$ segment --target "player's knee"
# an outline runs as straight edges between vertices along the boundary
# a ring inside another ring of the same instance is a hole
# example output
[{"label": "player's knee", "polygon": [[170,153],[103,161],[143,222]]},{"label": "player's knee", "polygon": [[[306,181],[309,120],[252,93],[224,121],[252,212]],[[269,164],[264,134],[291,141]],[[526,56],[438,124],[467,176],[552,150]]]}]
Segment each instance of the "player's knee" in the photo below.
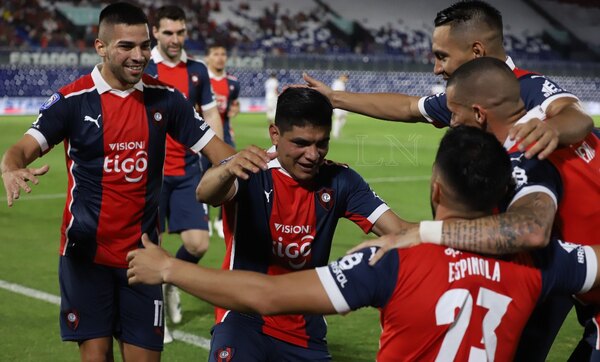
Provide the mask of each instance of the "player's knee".
[{"label": "player's knee", "polygon": [[188,242],[184,241],[184,246],[187,251],[194,256],[199,257],[203,256],[208,249],[209,245],[208,235],[207,237],[200,237],[188,240]]},{"label": "player's knee", "polygon": [[108,346],[104,344],[90,344],[85,342],[80,345],[80,353],[81,361],[86,362],[103,362],[114,361],[112,349],[112,346]]}]

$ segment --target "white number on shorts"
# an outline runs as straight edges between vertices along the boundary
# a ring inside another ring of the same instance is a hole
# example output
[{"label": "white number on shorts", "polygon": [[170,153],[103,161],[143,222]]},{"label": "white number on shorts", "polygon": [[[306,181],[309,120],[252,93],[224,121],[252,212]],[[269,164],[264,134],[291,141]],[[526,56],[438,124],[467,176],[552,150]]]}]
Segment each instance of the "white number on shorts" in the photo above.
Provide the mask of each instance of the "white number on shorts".
[{"label": "white number on shorts", "polygon": [[154,326],[157,327],[161,327],[163,322],[163,301],[159,300],[154,300],[155,313],[154,318]]},{"label": "white number on shorts", "polygon": [[[440,298],[436,306],[436,319],[437,325],[455,324],[448,331],[443,341],[439,352],[435,361],[441,361],[454,360],[470,322],[473,305],[473,299],[470,293],[467,289],[451,289],[444,293]],[[512,299],[506,296],[485,288],[480,288],[477,297],[476,305],[489,309],[482,321],[483,339],[483,343],[486,349],[477,348],[472,346],[470,352],[469,361],[485,360],[493,362],[497,345],[497,338],[495,332],[501,321]],[[455,309],[459,309],[458,315],[455,317]]]}]

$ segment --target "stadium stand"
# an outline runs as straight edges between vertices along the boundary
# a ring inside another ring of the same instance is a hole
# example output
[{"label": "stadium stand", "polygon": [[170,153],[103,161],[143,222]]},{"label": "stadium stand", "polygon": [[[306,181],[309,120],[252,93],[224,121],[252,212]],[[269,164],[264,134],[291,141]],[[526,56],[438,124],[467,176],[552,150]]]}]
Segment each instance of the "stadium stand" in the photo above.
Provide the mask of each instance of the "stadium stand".
[{"label": "stadium stand", "polygon": [[[399,92],[417,95],[427,94],[440,85],[440,80],[432,74],[431,39],[435,10],[450,5],[448,0],[429,0],[426,8],[420,0],[393,1],[385,0],[370,0],[369,5],[343,0],[320,0],[285,2],[276,0],[182,0],[180,5],[193,15],[188,17],[189,38],[185,46],[191,53],[201,57],[207,41],[216,41],[230,47],[229,72],[237,76],[242,84],[241,97],[263,98],[265,76],[275,70],[282,85],[301,82],[301,73],[306,70],[328,84],[343,71],[353,72],[347,90],[366,92]],[[98,0],[74,0],[55,3],[49,0],[13,0],[0,5],[0,97],[47,97],[55,90],[88,72],[99,60],[91,47],[95,38],[97,14],[105,2]],[[600,62],[569,62],[569,55],[547,42],[548,34],[561,31],[546,14],[527,2],[556,3],[543,8],[575,6],[589,12],[588,19],[597,19],[600,11],[596,1],[575,0],[528,0],[487,0],[504,13],[506,48],[519,66],[548,74],[585,101],[600,103]],[[167,1],[136,0],[146,8],[151,20],[156,10]],[[595,25],[594,21],[580,21],[564,16],[569,22]]]}]

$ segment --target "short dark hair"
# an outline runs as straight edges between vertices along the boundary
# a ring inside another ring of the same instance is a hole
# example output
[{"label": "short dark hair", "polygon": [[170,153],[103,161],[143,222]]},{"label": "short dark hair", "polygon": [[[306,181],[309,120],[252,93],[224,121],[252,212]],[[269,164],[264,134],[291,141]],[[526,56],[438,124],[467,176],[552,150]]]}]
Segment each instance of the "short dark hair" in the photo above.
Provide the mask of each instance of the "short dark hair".
[{"label": "short dark hair", "polygon": [[148,20],[146,15],[142,9],[129,3],[123,2],[118,2],[106,6],[101,12],[99,16],[99,24],[107,24],[111,25],[120,24],[133,25],[144,24],[148,24]]},{"label": "short dark hair", "polygon": [[512,188],[512,168],[508,153],[494,136],[478,128],[466,126],[460,126],[448,130],[442,139],[436,155],[435,164],[436,169],[440,174],[445,185],[456,194],[457,200],[472,211],[487,212],[497,207],[502,200]]},{"label": "short dark hair", "polygon": [[186,21],[186,16],[184,11],[181,7],[174,5],[166,5],[159,8],[156,12],[154,19],[155,25],[158,29],[159,25],[161,19],[169,19],[175,21]]},{"label": "short dark hair", "polygon": [[480,57],[471,60],[463,64],[456,69],[447,81],[447,88],[459,83],[463,83],[472,82],[476,79],[486,76],[491,76],[492,74],[499,75],[504,79],[518,85],[518,81],[513,72],[505,62],[492,57]]},{"label": "short dark hair", "polygon": [[501,12],[484,1],[476,0],[464,0],[455,3],[443,10],[437,13],[434,23],[436,27],[449,24],[451,27],[455,24],[466,23],[477,23],[486,24],[491,28],[499,32],[501,36],[503,33],[503,22]]},{"label": "short dark hair", "polygon": [[223,44],[218,42],[213,42],[215,43],[210,43],[210,44],[206,46],[206,55],[209,55],[212,49],[222,48],[226,50],[224,51],[228,51],[227,47]]},{"label": "short dark hair", "polygon": [[282,133],[291,130],[293,126],[302,127],[309,125],[316,127],[331,127],[333,108],[329,100],[323,95],[316,90],[304,87],[289,87],[280,94],[277,101],[275,120],[275,125],[279,128]]}]

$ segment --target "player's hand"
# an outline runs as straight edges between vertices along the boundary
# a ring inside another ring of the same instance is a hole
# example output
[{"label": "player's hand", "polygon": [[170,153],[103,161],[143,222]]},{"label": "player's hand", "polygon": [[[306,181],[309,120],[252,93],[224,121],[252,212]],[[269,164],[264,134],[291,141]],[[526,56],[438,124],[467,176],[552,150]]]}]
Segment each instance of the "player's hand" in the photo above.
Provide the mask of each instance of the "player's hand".
[{"label": "player's hand", "polygon": [[303,73],[303,78],[306,82],[309,88],[316,90],[328,98],[330,102],[333,102],[333,90],[327,85],[326,84],[311,77],[306,73]]},{"label": "player's hand", "polygon": [[37,177],[47,173],[49,169],[49,165],[45,165],[38,168],[25,168],[12,171],[7,171],[2,173],[2,177],[7,197],[7,203],[10,208],[13,204],[13,200],[19,199],[20,195],[21,189],[27,193],[31,193],[31,188],[27,182],[30,182],[36,185],[40,182]]},{"label": "player's hand", "polygon": [[229,118],[233,118],[237,116],[239,114],[240,110],[240,104],[239,100],[236,99],[231,102],[230,107],[228,112],[228,116]]},{"label": "player's hand", "polygon": [[417,223],[416,227],[411,227],[399,233],[384,235],[376,239],[363,242],[349,250],[346,254],[350,254],[364,248],[375,246],[379,247],[379,249],[369,261],[369,265],[373,266],[389,251],[398,248],[406,248],[415,246],[421,243],[419,232],[419,226]]},{"label": "player's hand", "polygon": [[224,166],[228,170],[230,174],[245,180],[247,180],[251,174],[257,173],[261,170],[267,170],[267,163],[277,157],[277,152],[269,153],[263,149],[253,145],[250,146],[234,155]]},{"label": "player's hand", "polygon": [[165,278],[164,275],[169,268],[173,258],[163,249],[151,241],[145,232],[141,239],[144,248],[137,249],[129,252],[127,256],[128,265],[127,276],[129,284],[136,284],[141,283],[154,285],[163,283]]},{"label": "player's hand", "polygon": [[547,123],[537,118],[533,118],[526,122],[513,126],[509,131],[509,138],[519,143],[519,150],[523,151],[527,150],[524,156],[529,159],[537,155],[538,159],[542,160],[549,156],[557,147],[559,143],[559,132]]}]

